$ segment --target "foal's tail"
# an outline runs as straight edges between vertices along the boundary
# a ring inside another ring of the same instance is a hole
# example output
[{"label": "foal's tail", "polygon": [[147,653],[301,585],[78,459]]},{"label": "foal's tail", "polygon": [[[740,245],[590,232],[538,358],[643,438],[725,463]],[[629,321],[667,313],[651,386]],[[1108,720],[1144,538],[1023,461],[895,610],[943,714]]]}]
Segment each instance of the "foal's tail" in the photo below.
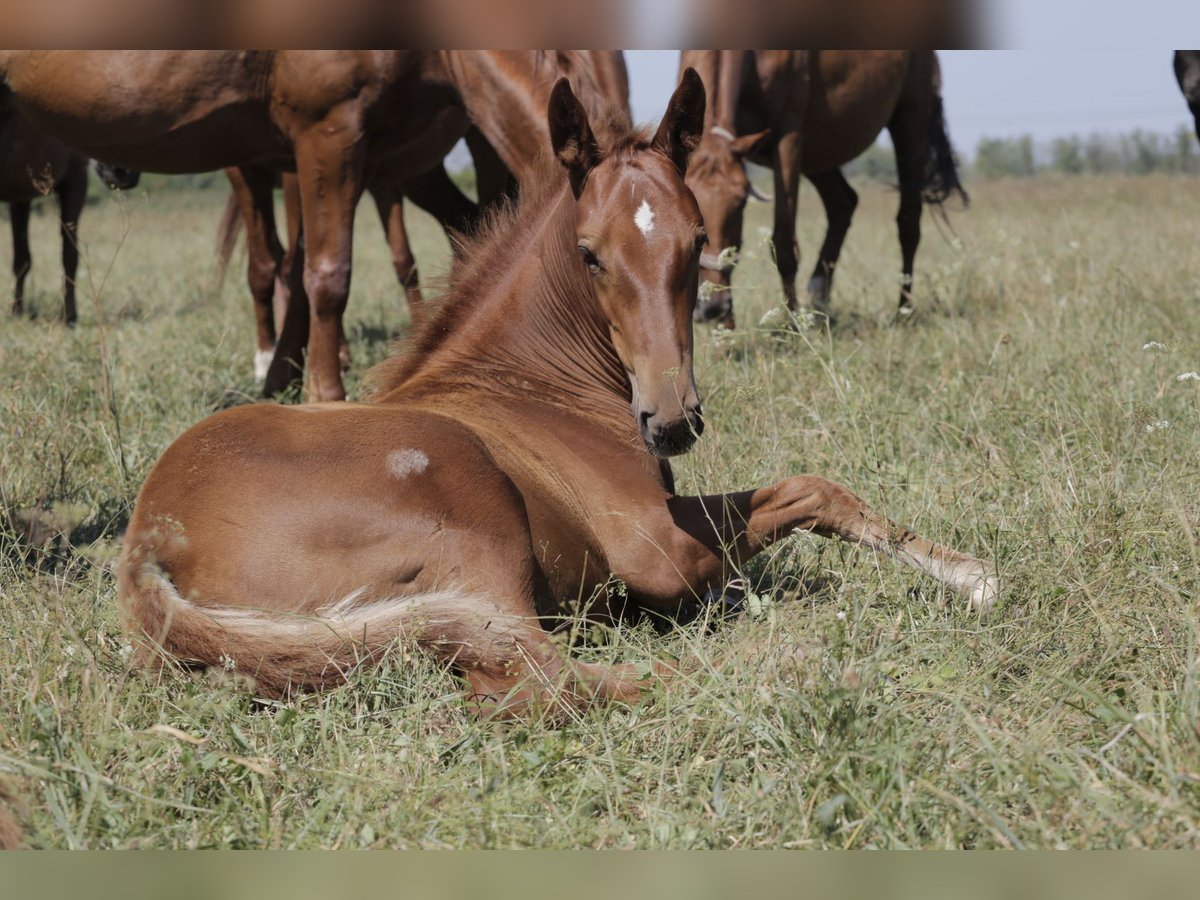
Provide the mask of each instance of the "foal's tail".
[{"label": "foal's tail", "polygon": [[217,264],[218,284],[223,281],[243,224],[243,217],[235,195],[231,192],[228,198],[226,206],[221,218],[218,231],[217,252]]},{"label": "foal's tail", "polygon": [[962,199],[964,206],[969,206],[969,196],[960,182],[956,156],[950,141],[944,114],[944,106],[941,94],[940,67],[937,66],[935,57],[932,109],[928,129],[928,156],[926,162],[922,197],[925,203],[940,206],[956,192]]},{"label": "foal's tail", "polygon": [[342,684],[353,669],[379,659],[400,640],[410,640],[434,652],[440,658],[459,667],[485,673],[513,658],[519,624],[515,625],[482,598],[465,592],[444,591],[374,602],[359,602],[356,594],[311,616],[240,607],[196,605],[182,596],[154,563],[143,558],[122,560],[119,573],[120,592],[127,628],[140,636],[139,661],[148,665],[163,664],[164,654],[187,664],[233,671],[254,678],[256,692],[263,696],[282,697],[298,690],[323,689]]}]

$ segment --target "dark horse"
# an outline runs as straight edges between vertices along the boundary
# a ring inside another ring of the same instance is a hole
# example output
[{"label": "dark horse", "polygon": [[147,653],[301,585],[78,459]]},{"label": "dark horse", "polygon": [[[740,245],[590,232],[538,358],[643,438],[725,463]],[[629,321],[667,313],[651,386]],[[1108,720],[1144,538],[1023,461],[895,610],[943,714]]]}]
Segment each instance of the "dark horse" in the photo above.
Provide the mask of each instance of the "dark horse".
[{"label": "dark horse", "polygon": [[[8,202],[13,242],[13,269],[15,280],[13,314],[24,313],[25,282],[32,265],[29,237],[29,221],[32,201],[54,192],[59,205],[62,248],[64,317],[70,325],[77,321],[76,277],[79,258],[78,239],[78,222],[87,197],[88,185],[87,159],[36,127],[17,111],[10,108],[6,112],[0,109],[0,202]],[[136,174],[98,165],[97,170],[106,185],[115,189],[129,189],[138,183]],[[6,99],[0,95],[0,107],[5,105]]]},{"label": "dark horse", "polygon": [[967,200],[959,180],[943,117],[938,62],[933,51],[683,51],[681,65],[697,68],[710,89],[705,134],[687,179],[702,209],[711,244],[701,260],[708,283],[701,293],[696,312],[697,321],[714,321],[733,328],[734,318],[730,278],[742,234],[743,211],[751,187],[743,164],[747,159],[773,168],[775,183],[774,254],[789,309],[795,310],[798,257],[795,228],[800,177],[807,176],[817,189],[827,212],[828,230],[807,288],[814,307],[827,311],[836,265],[858,198],[838,168],[867,149],[886,126],[895,147],[900,195],[897,220],[902,256],[901,313],[911,312],[913,263],[919,241],[922,202],[941,203],[955,191]]},{"label": "dark horse", "polygon": [[1174,57],[1174,69],[1177,80],[1194,118],[1197,136],[1200,140],[1200,50],[1176,50]]},{"label": "dark horse", "polygon": [[434,168],[473,122],[507,170],[517,173],[536,168],[546,129],[527,83],[539,74],[510,54],[481,51],[280,51],[0,51],[0,78],[24,113],[52,134],[93,157],[145,171],[182,173],[241,166],[252,196],[250,240],[266,242],[277,172],[294,168],[297,174],[304,227],[303,253],[297,254],[305,303],[290,303],[265,388],[278,392],[299,377],[307,344],[310,375],[308,396],[316,400],[344,399],[339,360],[340,327],[350,286],[352,228],[358,200],[369,178],[383,176],[397,182]]},{"label": "dark horse", "polygon": [[340,684],[357,665],[375,663],[398,638],[414,642],[462,673],[481,705],[509,714],[537,711],[560,716],[595,699],[634,701],[672,666],[593,665],[563,657],[540,619],[575,610],[611,622],[637,606],[665,610],[721,592],[749,558],[800,528],[890,553],[961,592],[976,608],[987,609],[997,592],[995,576],[983,561],[939,547],[880,517],[849,490],[815,475],[801,475],[761,489],[722,495],[678,496],[666,458],[689,450],[703,428],[693,371],[691,315],[705,236],[701,215],[683,177],[704,125],[704,87],[689,69],[652,140],[635,131],[599,139],[565,79],[551,93],[548,116],[553,152],[567,174],[522,195],[519,207],[496,216],[485,234],[465,250],[445,296],[402,354],[372,370],[373,402],[367,404],[249,405],[213,415],[184,434],[163,454],[140,492],[119,565],[120,597],[142,659],[236,668],[267,694]]}]

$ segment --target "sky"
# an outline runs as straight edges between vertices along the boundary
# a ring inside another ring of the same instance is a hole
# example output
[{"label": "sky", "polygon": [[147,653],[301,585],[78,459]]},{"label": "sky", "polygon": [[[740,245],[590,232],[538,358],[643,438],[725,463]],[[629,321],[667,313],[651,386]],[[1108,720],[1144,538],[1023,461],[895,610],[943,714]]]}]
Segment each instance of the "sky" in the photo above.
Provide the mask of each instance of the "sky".
[{"label": "sky", "polygon": [[[940,51],[943,73],[943,96],[952,140],[961,152],[972,156],[981,138],[1031,133],[1038,142],[1067,134],[1114,133],[1140,129],[1168,133],[1192,121],[1174,78],[1171,49],[1157,49],[1148,36],[1118,48],[1119,22],[1113,23],[1112,49],[1105,49],[1101,37],[1094,37],[1088,50],[1048,46],[1067,29],[1067,21],[1049,15],[1037,31],[1020,41],[1028,50]],[[635,121],[657,121],[664,110],[678,75],[678,51],[625,51],[631,79],[631,104]],[[1059,0],[1056,8],[1050,0],[1038,0],[1043,11],[1051,7],[1079,14],[1069,22],[1085,25],[1085,36],[1092,36],[1085,10],[1105,5],[1106,0]],[[1183,17],[1196,45],[1200,45],[1200,0],[1191,0]],[[1159,0],[1139,0],[1138,7],[1162,5]],[[1164,27],[1154,22],[1149,36],[1157,37]],[[1027,0],[1007,0],[1020,8]]]}]

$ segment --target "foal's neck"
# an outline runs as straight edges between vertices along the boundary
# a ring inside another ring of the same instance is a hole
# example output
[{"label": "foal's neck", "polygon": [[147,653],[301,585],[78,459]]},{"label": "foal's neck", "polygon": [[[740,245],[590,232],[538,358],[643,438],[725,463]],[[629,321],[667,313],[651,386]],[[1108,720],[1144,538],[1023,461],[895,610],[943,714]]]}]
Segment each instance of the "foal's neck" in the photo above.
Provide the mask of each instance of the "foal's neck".
[{"label": "foal's neck", "polygon": [[468,393],[538,402],[607,421],[616,418],[628,426],[631,389],[598,306],[587,272],[578,258],[574,233],[575,198],[568,189],[518,212],[513,221],[499,224],[489,239],[474,251],[483,255],[479,269],[469,260],[465,277],[453,284],[432,326],[448,332],[411,371],[411,376],[382,399],[402,401],[405,397]]}]

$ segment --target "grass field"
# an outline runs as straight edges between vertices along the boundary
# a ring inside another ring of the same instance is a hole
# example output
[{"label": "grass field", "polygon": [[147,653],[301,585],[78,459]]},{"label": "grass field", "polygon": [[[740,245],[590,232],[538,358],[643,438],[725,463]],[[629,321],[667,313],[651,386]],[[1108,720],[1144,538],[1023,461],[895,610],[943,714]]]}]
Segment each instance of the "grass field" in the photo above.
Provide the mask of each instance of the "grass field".
[{"label": "grass field", "polygon": [[[251,397],[252,314],[240,276],[215,284],[212,243],[224,192],[144,191],[100,199],[84,213],[80,327],[59,326],[57,232],[50,206],[34,222],[33,322],[0,319],[0,773],[15,791],[31,845],[45,847],[1200,847],[1200,381],[1177,377],[1200,369],[1200,179],[1116,178],[975,183],[971,210],[951,213],[957,238],[943,238],[928,217],[917,277],[920,314],[904,326],[892,322],[898,270],[893,192],[867,183],[834,290],[835,325],[793,334],[768,315],[779,295],[763,235],[770,207],[751,206],[736,293],[741,330],[728,336],[699,332],[697,373],[710,429],[677,470],[681,492],[745,488],[809,470],[848,484],[884,512],[947,544],[993,559],[1007,585],[1000,609],[983,623],[918,575],[853,548],[799,535],[745,573],[770,602],[709,632],[696,624],[660,637],[646,626],[619,630],[581,653],[608,659],[697,653],[715,664],[636,709],[598,708],[565,728],[477,723],[465,715],[455,678],[419,658],[398,656],[339,690],[264,709],[237,681],[179,673],[155,680],[128,665],[111,568],[137,490],[161,451],[187,427],[219,407]],[[356,364],[349,389],[408,321],[374,217],[362,208],[350,316]],[[447,244],[426,217],[410,217],[418,257],[427,276],[447,265]],[[822,220],[812,192],[802,198],[803,251],[811,263]]]}]

